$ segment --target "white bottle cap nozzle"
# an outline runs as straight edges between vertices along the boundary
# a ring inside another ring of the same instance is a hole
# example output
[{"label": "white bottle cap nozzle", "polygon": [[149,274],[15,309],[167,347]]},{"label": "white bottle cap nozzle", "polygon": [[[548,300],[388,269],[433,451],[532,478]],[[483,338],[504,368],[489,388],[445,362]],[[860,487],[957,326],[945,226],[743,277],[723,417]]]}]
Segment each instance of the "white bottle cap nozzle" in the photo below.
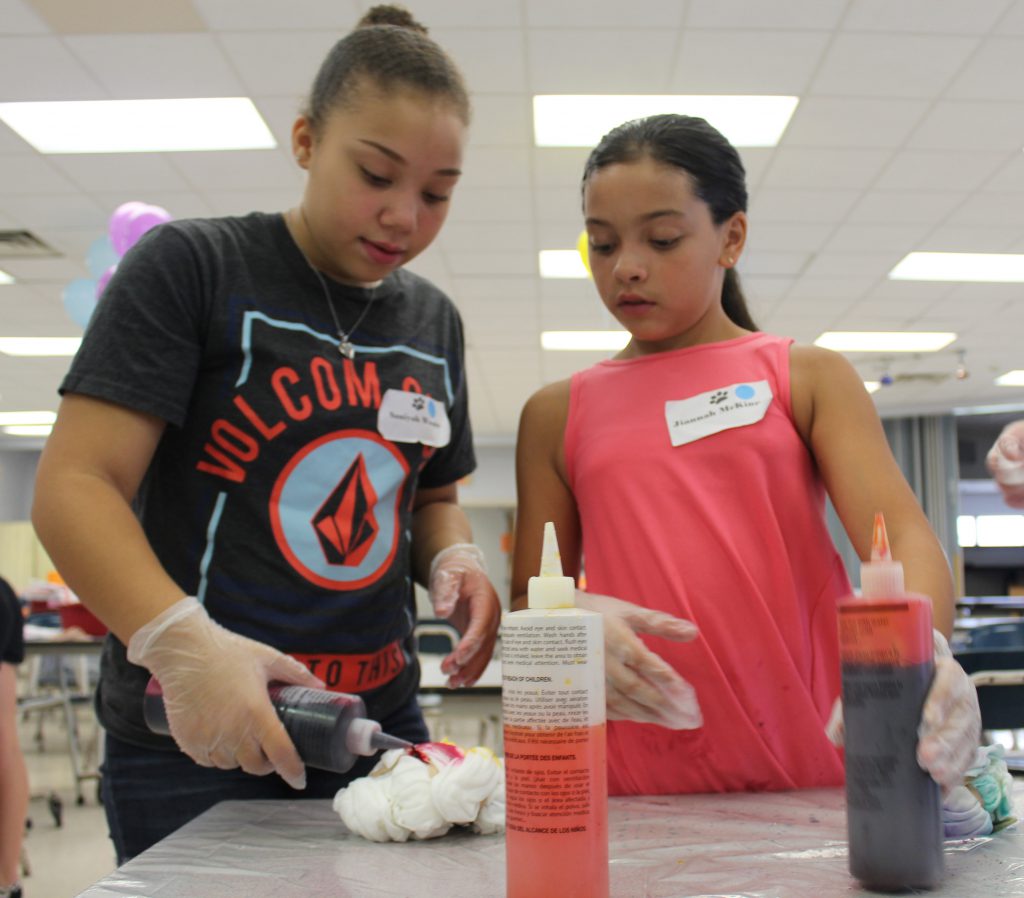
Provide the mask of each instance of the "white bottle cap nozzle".
[{"label": "white bottle cap nozzle", "polygon": [[575,606],[575,583],[573,578],[564,576],[553,522],[546,522],[544,529],[543,545],[539,576],[531,577],[528,584],[528,607],[533,608],[558,608]]},{"label": "white bottle cap nozzle", "polygon": [[345,738],[346,747],[352,754],[362,756],[369,756],[375,753],[376,749],[372,744],[373,736],[381,731],[381,724],[367,718],[356,717],[351,720]]},{"label": "white bottle cap nozzle", "polygon": [[875,514],[872,539],[871,560],[861,565],[861,594],[863,598],[883,598],[903,595],[905,591],[904,584],[904,573],[902,563],[892,558],[883,516],[880,512]]}]

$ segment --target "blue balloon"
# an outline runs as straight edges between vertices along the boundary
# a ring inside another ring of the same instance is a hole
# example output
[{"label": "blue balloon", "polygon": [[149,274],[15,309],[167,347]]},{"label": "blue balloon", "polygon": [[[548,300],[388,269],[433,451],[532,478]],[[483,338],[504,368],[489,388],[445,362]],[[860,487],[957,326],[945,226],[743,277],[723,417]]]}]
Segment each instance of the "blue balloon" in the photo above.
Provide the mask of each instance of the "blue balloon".
[{"label": "blue balloon", "polygon": [[65,288],[62,297],[64,306],[67,313],[72,320],[84,329],[87,325],[97,303],[96,290],[96,280],[81,278],[70,281]]},{"label": "blue balloon", "polygon": [[99,278],[105,271],[118,262],[119,258],[108,234],[98,238],[89,246],[86,257],[86,262],[90,272],[94,278]]}]

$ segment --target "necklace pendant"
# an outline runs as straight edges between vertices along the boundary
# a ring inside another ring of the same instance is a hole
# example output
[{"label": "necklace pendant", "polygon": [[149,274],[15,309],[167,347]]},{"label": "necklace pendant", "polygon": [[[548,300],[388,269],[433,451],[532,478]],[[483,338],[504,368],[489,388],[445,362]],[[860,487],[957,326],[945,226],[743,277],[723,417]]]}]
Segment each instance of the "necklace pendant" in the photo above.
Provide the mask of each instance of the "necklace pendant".
[{"label": "necklace pendant", "polygon": [[351,342],[344,340],[338,345],[339,353],[347,359],[352,360],[355,356],[355,348]]}]

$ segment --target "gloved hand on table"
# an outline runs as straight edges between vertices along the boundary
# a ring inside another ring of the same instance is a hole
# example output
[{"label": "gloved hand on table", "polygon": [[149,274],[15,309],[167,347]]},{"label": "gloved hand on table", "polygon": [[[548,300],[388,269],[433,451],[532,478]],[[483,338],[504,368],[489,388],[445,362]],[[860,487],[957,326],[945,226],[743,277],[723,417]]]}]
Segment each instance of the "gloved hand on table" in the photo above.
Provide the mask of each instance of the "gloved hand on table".
[{"label": "gloved hand on table", "polygon": [[240,767],[250,774],[263,775],[275,770],[295,789],[305,788],[305,768],[271,703],[267,689],[268,682],[277,681],[323,689],[324,684],[300,662],[264,644],[233,633],[213,621],[195,597],[185,597],[136,631],[127,645],[129,661],[147,667],[161,685],[171,734],[181,749],[200,765],[228,769]]},{"label": "gloved hand on table", "polygon": [[[953,658],[944,636],[935,630],[935,675],[924,704],[918,730],[917,762],[947,791],[962,784],[965,773],[973,762],[980,741],[981,721],[976,689],[965,671]],[[837,698],[825,730],[829,738],[836,746],[842,746],[844,738],[841,701]]]},{"label": "gloved hand on table", "polygon": [[671,666],[642,642],[637,634],[643,633],[682,642],[697,638],[698,630],[692,622],[612,597],[576,590],[576,606],[601,613],[604,625],[606,676],[606,701],[609,718],[656,723],[671,729],[696,729],[702,725],[702,717],[695,691]]},{"label": "gloved hand on table", "polygon": [[986,459],[986,466],[1001,490],[1005,501],[1011,507],[1020,508],[1024,507],[1024,421],[1015,421],[1005,427],[987,454]]},{"label": "gloved hand on table", "polygon": [[492,655],[501,619],[501,604],[488,578],[483,552],[474,544],[460,543],[449,546],[437,553],[431,563],[428,581],[429,594],[436,616],[448,620],[460,631],[461,638],[454,651],[442,660],[441,671],[448,676],[449,687],[469,686],[476,682],[486,667]]}]

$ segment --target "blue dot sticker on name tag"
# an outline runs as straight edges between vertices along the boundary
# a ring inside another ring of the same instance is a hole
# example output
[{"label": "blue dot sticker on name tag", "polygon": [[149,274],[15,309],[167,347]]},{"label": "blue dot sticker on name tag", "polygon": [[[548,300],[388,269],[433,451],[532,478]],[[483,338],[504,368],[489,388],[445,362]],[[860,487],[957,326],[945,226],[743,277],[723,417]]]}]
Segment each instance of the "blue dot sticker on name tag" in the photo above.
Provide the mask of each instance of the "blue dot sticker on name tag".
[{"label": "blue dot sticker on name tag", "polygon": [[763,419],[773,399],[771,387],[766,379],[729,385],[705,392],[683,400],[670,400],[665,403],[665,413],[671,444],[677,446],[686,444],[724,430],[751,425]]},{"label": "blue dot sticker on name tag", "polygon": [[394,442],[419,443],[434,447],[441,447],[448,444],[451,436],[449,419],[443,402],[416,392],[389,389],[384,393],[378,413],[378,430],[382,436]]}]

